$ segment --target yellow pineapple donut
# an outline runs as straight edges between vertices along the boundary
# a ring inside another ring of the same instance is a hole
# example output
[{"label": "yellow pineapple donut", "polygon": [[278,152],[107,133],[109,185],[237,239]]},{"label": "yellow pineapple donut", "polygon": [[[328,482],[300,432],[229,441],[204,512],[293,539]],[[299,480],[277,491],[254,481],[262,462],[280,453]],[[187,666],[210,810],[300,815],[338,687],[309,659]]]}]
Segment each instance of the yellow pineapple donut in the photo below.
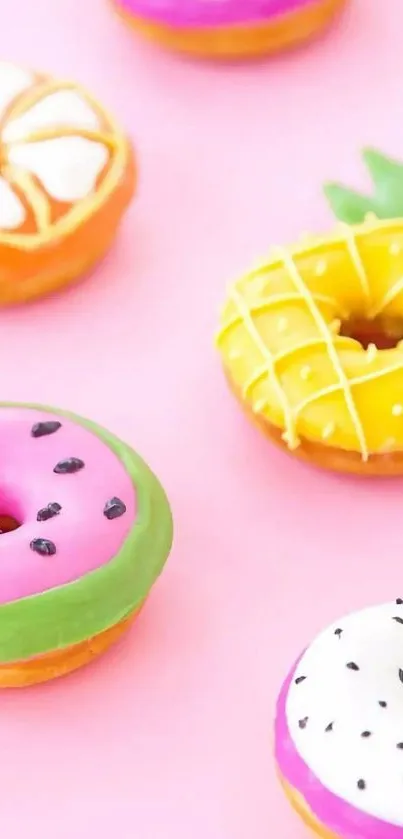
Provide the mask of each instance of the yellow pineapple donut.
[{"label": "yellow pineapple donut", "polygon": [[333,234],[324,238],[306,239],[290,248],[278,249],[269,260],[235,283],[228,295],[217,340],[225,371],[231,387],[245,407],[272,440],[299,457],[330,469],[367,475],[403,475],[403,342],[398,342],[403,336],[403,219],[381,221],[369,217],[363,224],[353,227],[343,225]]},{"label": "yellow pineapple donut", "polygon": [[128,139],[105,110],[82,87],[70,82],[58,82],[45,75],[26,70],[15,65],[0,62],[0,305],[26,301],[60,288],[88,271],[105,253],[115,236],[117,227],[134,191],[135,170],[133,153]]}]

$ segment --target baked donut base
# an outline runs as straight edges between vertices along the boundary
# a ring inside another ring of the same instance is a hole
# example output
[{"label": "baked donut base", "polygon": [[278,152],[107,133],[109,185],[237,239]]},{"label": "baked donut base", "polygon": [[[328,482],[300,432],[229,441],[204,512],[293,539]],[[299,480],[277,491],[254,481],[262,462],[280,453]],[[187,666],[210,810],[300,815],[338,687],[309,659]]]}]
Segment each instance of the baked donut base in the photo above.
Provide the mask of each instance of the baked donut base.
[{"label": "baked donut base", "polygon": [[371,477],[397,477],[403,475],[403,451],[380,454],[370,454],[368,461],[363,461],[359,452],[344,450],[329,446],[300,437],[300,443],[297,448],[291,450],[282,438],[284,430],[269,422],[265,417],[253,412],[250,406],[246,404],[239,389],[235,386],[227,371],[226,375],[230,388],[237,398],[248,417],[274,444],[291,456],[296,457],[317,467],[331,471]]},{"label": "baked donut base", "polygon": [[319,821],[310,809],[302,795],[289,785],[279,771],[278,773],[279,779],[285,793],[291,805],[305,823],[315,834],[323,839],[341,839],[338,835],[331,831]]},{"label": "baked donut base", "polygon": [[117,642],[128,629],[141,610],[141,605],[126,618],[113,626],[91,638],[69,647],[47,653],[25,661],[0,664],[0,688],[18,688],[30,686],[52,680],[66,675],[90,663],[108,650],[110,646]]},{"label": "baked donut base", "polygon": [[226,59],[255,57],[275,53],[298,46],[315,37],[328,26],[335,15],[345,4],[347,0],[313,0],[307,7],[279,15],[265,23],[253,25],[236,25],[209,27],[183,27],[179,28],[147,20],[118,9],[118,12],[126,22],[145,36],[172,50],[197,56]]}]

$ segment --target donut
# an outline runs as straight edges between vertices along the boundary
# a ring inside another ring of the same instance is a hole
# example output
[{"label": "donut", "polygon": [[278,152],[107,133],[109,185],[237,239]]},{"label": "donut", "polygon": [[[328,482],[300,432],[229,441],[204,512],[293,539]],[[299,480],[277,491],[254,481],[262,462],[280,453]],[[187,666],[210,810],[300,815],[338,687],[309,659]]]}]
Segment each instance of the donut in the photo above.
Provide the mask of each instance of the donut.
[{"label": "donut", "polygon": [[105,429],[72,413],[40,406],[2,403],[0,407],[1,473],[0,504],[0,687],[22,687],[56,678],[87,664],[102,653],[125,632],[141,608],[169,553],[172,539],[172,521],[169,505],[161,485],[147,466],[131,448]]},{"label": "donut", "polygon": [[329,25],[332,20],[345,4],[347,0],[114,0],[116,7],[126,22],[147,37],[170,49],[200,56],[224,59],[250,57],[275,53],[298,45],[311,39]]},{"label": "donut", "polygon": [[87,273],[104,255],[111,245],[123,214],[134,192],[135,180],[135,162],[130,142],[114,121],[90,94],[74,83],[56,81],[48,76],[7,63],[0,62],[0,305],[24,302],[57,290]]},{"label": "donut", "polygon": [[323,839],[401,839],[403,832],[403,721],[401,711],[403,688],[403,601],[400,597],[395,602],[372,607],[348,616],[319,635],[298,661],[285,683],[278,699],[275,726],[275,758],[280,781],[291,804],[309,827]]},{"label": "donut", "polygon": [[306,238],[289,248],[278,248],[268,259],[232,286],[223,310],[217,341],[228,383],[248,414],[273,442],[299,458],[330,470],[366,475],[399,475],[403,473],[403,263],[403,219],[378,220],[372,218],[358,226],[341,225],[332,235],[321,238]]}]

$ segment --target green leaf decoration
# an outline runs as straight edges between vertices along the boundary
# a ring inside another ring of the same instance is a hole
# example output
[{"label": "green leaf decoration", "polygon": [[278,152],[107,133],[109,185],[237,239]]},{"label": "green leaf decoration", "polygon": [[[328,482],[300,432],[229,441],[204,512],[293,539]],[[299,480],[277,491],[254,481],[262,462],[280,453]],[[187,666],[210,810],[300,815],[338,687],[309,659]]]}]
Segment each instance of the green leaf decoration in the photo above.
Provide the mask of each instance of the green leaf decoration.
[{"label": "green leaf decoration", "polygon": [[345,187],[341,184],[335,183],[329,183],[324,186],[324,192],[333,212],[338,219],[349,224],[355,224],[362,223],[368,215],[374,215],[380,219],[395,218],[403,218],[403,164],[396,160],[387,157],[375,149],[367,148],[362,152],[362,157],[371,177],[373,184],[373,196],[363,194]]}]

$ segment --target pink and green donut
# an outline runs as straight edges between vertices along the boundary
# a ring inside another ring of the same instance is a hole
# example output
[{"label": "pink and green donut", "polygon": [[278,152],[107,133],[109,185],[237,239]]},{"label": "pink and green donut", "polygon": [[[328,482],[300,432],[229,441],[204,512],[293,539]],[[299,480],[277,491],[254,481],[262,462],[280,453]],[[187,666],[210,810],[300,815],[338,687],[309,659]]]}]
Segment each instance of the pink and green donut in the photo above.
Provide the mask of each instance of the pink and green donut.
[{"label": "pink and green donut", "polygon": [[0,492],[0,687],[21,686],[47,680],[64,674],[85,664],[101,653],[122,634],[139,610],[163,567],[172,544],[172,519],[169,504],[160,483],[141,458],[128,446],[108,431],[90,421],[68,412],[42,406],[0,403],[1,473]]}]

